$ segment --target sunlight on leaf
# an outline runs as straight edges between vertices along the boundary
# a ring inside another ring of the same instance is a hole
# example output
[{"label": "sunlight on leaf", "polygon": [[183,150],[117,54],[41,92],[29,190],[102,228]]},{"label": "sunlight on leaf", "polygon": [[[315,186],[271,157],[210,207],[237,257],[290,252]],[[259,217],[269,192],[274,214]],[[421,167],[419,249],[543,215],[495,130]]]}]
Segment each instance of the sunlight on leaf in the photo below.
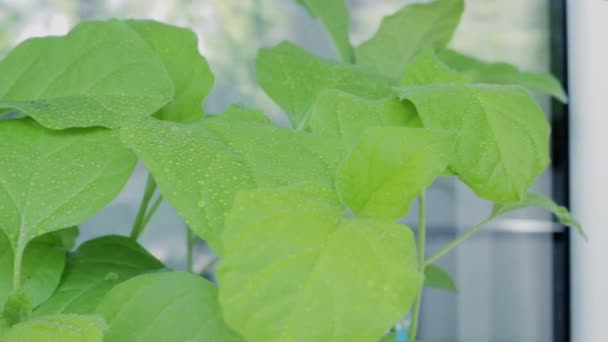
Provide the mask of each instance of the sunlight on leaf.
[{"label": "sunlight on leaf", "polygon": [[454,135],[445,131],[435,131],[417,128],[391,127],[369,128],[360,142],[343,162],[338,170],[336,186],[342,200],[356,215],[363,217],[398,219],[407,214],[412,201],[446,169],[454,148]]},{"label": "sunlight on leaf", "polygon": [[248,341],[255,342],[280,341],[345,341],[377,341],[389,327],[406,313],[414,299],[421,276],[417,271],[416,250],[411,229],[388,220],[372,219],[349,219],[333,192],[315,184],[302,184],[294,186],[270,189],[266,188],[241,192],[236,197],[234,206],[227,217],[227,226],[224,236],[226,251],[218,270],[218,278],[221,285],[220,300],[226,321]]}]

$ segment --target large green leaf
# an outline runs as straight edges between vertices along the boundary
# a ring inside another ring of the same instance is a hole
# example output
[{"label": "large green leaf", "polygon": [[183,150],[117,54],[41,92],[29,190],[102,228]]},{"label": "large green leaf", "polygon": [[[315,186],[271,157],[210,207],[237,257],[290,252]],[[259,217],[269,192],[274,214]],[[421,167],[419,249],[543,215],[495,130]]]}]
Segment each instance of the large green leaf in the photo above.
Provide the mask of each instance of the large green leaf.
[{"label": "large green leaf", "polygon": [[90,22],[79,24],[67,36],[29,39],[14,49],[0,64],[0,108],[14,108],[34,118],[46,127],[57,129],[72,127],[98,126],[117,127],[123,122],[133,118],[151,115],[173,99],[174,89],[172,81],[159,57],[131,27],[122,21],[112,20],[104,22]]},{"label": "large green leaf", "polygon": [[332,184],[340,153],[339,145],[333,140],[268,125],[249,122],[211,119],[201,124],[186,125],[150,120],[123,129],[122,139],[132,147],[153,175],[164,197],[185,219],[190,227],[199,235],[210,242],[216,251],[221,254],[220,236],[223,226],[225,211],[231,206],[234,195],[238,190],[260,186],[275,186],[310,180],[317,180],[326,184]]},{"label": "large green leaf", "polygon": [[35,316],[64,313],[85,314],[94,312],[97,305],[111,288],[117,284],[140,274],[161,270],[164,266],[137,243],[127,237],[117,236],[106,236],[85,242],[76,252],[71,255],[64,275],[60,285],[50,299],[43,304],[34,312]]},{"label": "large green leaf", "polygon": [[408,211],[412,201],[446,169],[452,155],[454,139],[453,134],[442,131],[435,131],[419,128],[391,127],[368,128],[360,142],[340,166],[337,175],[337,189],[343,202],[357,215],[363,217],[398,219],[404,216]]},{"label": "large green leaf", "polygon": [[348,9],[344,0],[298,0],[298,2],[308,9],[309,13],[314,17],[318,18],[328,31],[341,58],[345,62],[350,63],[354,62],[354,54],[349,37],[349,31],[350,21]]},{"label": "large green leaf", "polygon": [[34,238],[49,232],[81,223],[90,217],[116,196],[128,179],[136,161],[134,155],[120,143],[117,132],[105,129],[74,129],[61,131],[47,130],[28,118],[19,120],[0,121],[0,213],[0,229],[5,232],[18,260],[28,242]]},{"label": "large green leaf", "polygon": [[563,102],[567,102],[567,96],[563,88],[558,80],[550,74],[545,73],[522,71],[510,64],[506,63],[501,63],[485,62],[474,57],[466,55],[450,49],[446,49],[441,52],[439,56],[445,63],[456,70],[470,75],[475,82],[485,83],[508,84],[516,84],[551,95]]},{"label": "large green leaf", "polygon": [[1,342],[104,342],[103,333],[107,326],[101,317],[92,315],[55,315],[42,317],[20,323],[7,330],[5,334],[0,336]]},{"label": "large green leaf", "polygon": [[444,47],[449,41],[458,24],[464,8],[464,0],[436,0],[429,3],[419,3],[409,4],[394,14],[384,18],[378,30],[371,39],[361,44],[356,50],[356,58],[357,62],[389,77],[400,79],[403,75],[405,67],[415,55],[430,43],[436,49]]},{"label": "large green leaf", "polygon": [[431,47],[427,47],[414,57],[412,61],[407,65],[404,78],[401,82],[401,86],[405,86],[426,85],[438,83],[470,83],[472,80],[470,76],[451,69],[439,59]]},{"label": "large green leaf", "polygon": [[173,82],[175,91],[175,99],[159,111],[158,117],[167,120],[183,122],[195,122],[203,116],[202,103],[203,99],[209,94],[214,82],[214,78],[205,58],[198,53],[198,41],[195,33],[188,29],[181,28],[150,20],[129,20],[125,22],[140,35],[158,55],[161,59]]},{"label": "large green leaf", "polygon": [[424,286],[426,288],[430,288],[442,290],[455,293],[458,292],[455,282],[447,271],[439,266],[434,264],[431,264],[426,266],[424,271],[425,275]]},{"label": "large green leaf", "polygon": [[227,215],[227,227],[224,235],[225,253],[217,273],[221,285],[220,300],[226,321],[249,342],[297,341],[377,341],[391,325],[407,312],[416,294],[421,276],[417,270],[415,245],[409,228],[388,220],[370,219],[349,219],[334,193],[318,185],[308,183],[282,188],[265,188],[241,192],[236,197],[232,211]]},{"label": "large green leaf", "polygon": [[457,135],[456,150],[449,169],[454,172],[480,196],[498,202],[516,202],[522,200],[536,177],[545,169],[549,161],[549,127],[542,110],[526,90],[518,86],[453,84],[403,88],[400,91],[402,97],[414,102],[425,128],[451,130]]},{"label": "large green leaf", "polygon": [[495,204],[492,214],[492,218],[500,216],[516,210],[531,207],[541,208],[553,213],[560,222],[565,225],[576,229],[579,234],[586,239],[586,235],[581,225],[565,207],[558,205],[550,199],[541,194],[535,193],[528,193],[522,201],[516,203],[500,204]]},{"label": "large green leaf", "polygon": [[260,85],[271,98],[285,110],[294,126],[299,126],[304,117],[306,112],[322,89],[335,88],[359,96],[370,99],[378,99],[386,97],[390,91],[390,82],[385,78],[375,75],[360,67],[322,59],[309,53],[303,49],[286,42],[284,42],[274,47],[260,50],[256,63],[257,78]]},{"label": "large green leaf", "polygon": [[309,118],[309,126],[314,133],[332,136],[339,139],[347,152],[351,151],[361,138],[366,128],[376,126],[397,126],[420,127],[421,123],[414,106],[409,101],[400,101],[396,98],[391,97],[379,100],[369,100],[339,90],[329,89],[321,92],[307,114]]},{"label": "large green leaf", "polygon": [[[66,252],[66,248],[63,237],[73,235],[74,229],[70,228],[45,234],[31,241],[24,250],[21,274],[21,290],[27,295],[29,304],[33,307],[35,307],[47,300],[58,286],[61,279],[65,264]],[[5,298],[13,292],[13,285],[14,257],[12,248],[10,242],[4,233],[0,232],[0,306]]]},{"label": "large green leaf", "polygon": [[243,340],[227,326],[223,321],[220,307],[217,300],[217,290],[215,286],[199,276],[181,272],[165,272],[138,276],[116,286],[108,293],[98,307],[97,312],[105,318],[109,325],[104,342],[126,342],[143,341],[166,342],[188,341],[239,342]]}]

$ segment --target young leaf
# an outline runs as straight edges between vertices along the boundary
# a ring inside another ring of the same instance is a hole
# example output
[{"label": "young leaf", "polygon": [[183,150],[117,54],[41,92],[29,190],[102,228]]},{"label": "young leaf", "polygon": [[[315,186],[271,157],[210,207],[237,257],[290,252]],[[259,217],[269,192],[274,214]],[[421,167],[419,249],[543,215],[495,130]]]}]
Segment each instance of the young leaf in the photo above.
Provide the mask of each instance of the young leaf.
[{"label": "young leaf", "polygon": [[506,63],[496,63],[486,62],[450,49],[445,49],[440,53],[439,57],[448,65],[456,70],[470,75],[475,82],[485,83],[506,84],[517,84],[527,88],[549,94],[562,102],[567,102],[567,96],[559,81],[553,76],[547,73],[543,73],[522,71],[510,64]]},{"label": "young leaf", "polygon": [[123,128],[122,137],[125,143],[131,146],[153,175],[164,197],[184,217],[188,224],[198,235],[207,240],[219,255],[222,251],[220,237],[223,226],[225,211],[231,206],[234,195],[238,190],[263,186],[273,186],[313,180],[333,185],[333,179],[341,153],[339,146],[334,140],[263,124],[248,122],[212,119],[200,124],[187,125],[151,120]]},{"label": "young leaf", "polygon": [[515,203],[502,204],[496,203],[493,209],[492,217],[497,217],[513,211],[530,207],[536,207],[544,209],[554,214],[560,222],[566,226],[569,226],[576,229],[576,230],[583,238],[587,239],[585,232],[580,224],[565,207],[558,205],[550,199],[538,193],[528,193],[522,201]]},{"label": "young leaf", "polygon": [[379,100],[370,100],[349,94],[339,90],[329,89],[321,92],[307,114],[311,130],[315,133],[332,136],[340,140],[346,152],[350,152],[359,141],[367,128],[375,126],[396,126],[421,127],[421,123],[414,106],[408,101],[401,101],[392,97]]},{"label": "young leaf", "polygon": [[172,100],[174,93],[173,84],[160,58],[132,28],[122,21],[111,20],[104,22],[88,22],[77,25],[67,36],[29,39],[12,50],[0,64],[0,107],[19,110],[49,128],[57,129],[94,126],[117,127],[124,121],[152,114]]},{"label": "young leaf", "polygon": [[407,65],[404,78],[401,82],[401,86],[430,85],[428,84],[443,83],[470,83],[472,79],[467,75],[451,69],[440,60],[436,55],[432,47],[427,47],[414,57],[412,61]]},{"label": "young leaf", "polygon": [[518,86],[452,84],[402,88],[400,91],[402,98],[412,101],[416,106],[425,128],[451,130],[457,135],[456,150],[449,169],[454,172],[480,196],[498,202],[517,202],[523,199],[528,189],[536,178],[545,168],[549,161],[549,127],[542,110],[527,91]]},{"label": "young leaf", "polygon": [[141,274],[158,271],[164,268],[163,264],[151,255],[143,248],[131,239],[120,236],[104,236],[84,243],[71,255],[64,275],[60,285],[50,298],[34,311],[34,316],[65,313],[84,314],[93,313],[97,305],[111,288],[119,283]]},{"label": "young leaf", "polygon": [[175,89],[175,98],[155,115],[161,119],[182,122],[196,122],[203,116],[202,102],[213,86],[214,78],[205,58],[201,56],[198,50],[198,41],[195,33],[188,29],[173,26],[150,20],[127,20],[126,24],[130,27],[157,53],[171,78]]},{"label": "young leaf", "polygon": [[[21,272],[21,290],[29,297],[30,307],[35,307],[47,300],[55,290],[59,284],[65,265],[66,251],[59,237],[64,230],[61,230],[43,235],[33,240],[28,244],[23,253],[22,267]],[[14,256],[12,247],[10,242],[4,233],[0,232],[0,306],[3,301],[13,290]]]},{"label": "young leaf", "polygon": [[417,272],[416,253],[411,229],[387,220],[371,219],[349,219],[334,193],[318,185],[308,183],[287,187],[270,189],[266,188],[240,192],[236,197],[233,208],[227,216],[227,227],[224,235],[225,253],[217,273],[221,285],[220,300],[226,321],[248,341],[255,342],[278,341],[377,341],[390,326],[407,312],[417,292],[421,275]]},{"label": "young leaf", "polygon": [[399,79],[403,76],[405,67],[415,55],[426,46],[430,44],[436,49],[446,46],[458,24],[464,8],[464,0],[436,0],[429,3],[421,3],[409,4],[394,14],[384,18],[378,30],[373,37],[356,48],[355,54],[357,63],[368,67],[386,76]]},{"label": "young leaf", "polygon": [[18,260],[28,242],[34,238],[48,232],[79,224],[91,216],[116,196],[128,179],[135,164],[135,156],[120,143],[117,132],[104,129],[76,129],[60,131],[48,130],[29,119],[0,121],[0,174],[0,229],[5,232]]},{"label": "young leaf", "polygon": [[450,292],[457,293],[458,291],[454,281],[450,275],[446,270],[435,264],[425,266],[425,276],[424,287],[429,288],[444,290]]},{"label": "young leaf", "polygon": [[220,307],[217,300],[217,290],[215,286],[202,278],[188,273],[178,272],[164,272],[138,276],[116,286],[108,293],[98,307],[97,312],[105,318],[109,325],[104,341],[109,342],[153,341],[160,342],[193,341],[238,342],[244,341],[226,325],[223,321]]},{"label": "young leaf", "polygon": [[354,63],[354,53],[349,38],[349,31],[350,21],[348,9],[344,0],[298,0],[299,3],[306,8],[312,16],[318,18],[325,27],[330,35],[339,54],[342,60],[347,63]]},{"label": "young leaf", "polygon": [[399,219],[407,213],[412,201],[446,169],[453,150],[454,138],[452,134],[444,131],[435,131],[418,128],[390,127],[368,128],[361,141],[339,167],[336,182],[337,189],[343,202],[358,216],[392,219]]},{"label": "young leaf", "polygon": [[100,342],[104,341],[103,336],[106,325],[101,317],[93,315],[56,315],[42,317],[23,322],[16,325],[7,330],[4,335],[0,335],[0,340],[4,342]]},{"label": "young leaf", "polygon": [[249,108],[241,104],[232,104],[226,111],[219,115],[208,116],[204,119],[209,120],[219,120],[238,121],[255,123],[264,124],[271,124],[270,120],[261,110]]},{"label": "young leaf", "polygon": [[274,47],[260,50],[256,63],[257,78],[260,85],[269,96],[287,112],[293,125],[297,127],[304,118],[305,114],[319,93],[324,89],[333,88],[369,99],[380,99],[386,97],[390,90],[391,81],[383,77],[377,76],[358,66],[344,64],[322,59],[309,53],[303,49],[288,42],[284,42]]}]

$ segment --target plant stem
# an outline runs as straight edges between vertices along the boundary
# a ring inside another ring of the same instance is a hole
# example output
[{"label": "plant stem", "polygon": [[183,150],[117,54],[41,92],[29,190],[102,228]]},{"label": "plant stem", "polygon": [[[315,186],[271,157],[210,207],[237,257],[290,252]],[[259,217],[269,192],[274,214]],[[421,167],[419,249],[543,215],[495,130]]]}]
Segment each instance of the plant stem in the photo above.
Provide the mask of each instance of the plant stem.
[{"label": "plant stem", "polygon": [[141,223],[141,231],[143,231],[155,213],[162,202],[163,198],[160,194],[159,194],[155,200],[152,205],[146,213],[144,218]]},{"label": "plant stem", "polygon": [[413,309],[409,331],[409,338],[416,341],[416,337],[419,320],[420,309],[424,283],[424,273],[425,265],[424,261],[425,255],[426,231],[426,204],[425,193],[424,191],[420,194],[419,199],[418,215],[417,258],[419,271],[421,275],[421,279],[417,296],[413,305]]},{"label": "plant stem", "polygon": [[22,263],[23,255],[25,247],[22,241],[22,234],[20,234],[17,244],[15,247],[13,265],[13,292],[19,289],[21,285],[21,277]]},{"label": "plant stem", "polygon": [[424,262],[424,265],[427,266],[436,262],[440,258],[444,255],[449,252],[460,244],[472,235],[484,227],[488,223],[494,218],[492,217],[481,222],[469,229],[464,233],[444,247],[439,251],[428,259],[428,260]]},{"label": "plant stem", "polygon": [[151,175],[148,175],[144,192],[137,215],[135,220],[131,231],[130,238],[134,240],[137,240],[143,231],[145,225],[143,224],[149,204],[156,189],[156,183]]},{"label": "plant stem", "polygon": [[192,273],[193,271],[194,254],[193,251],[196,240],[196,236],[195,235],[189,227],[185,227],[187,228],[187,255],[188,271]]}]

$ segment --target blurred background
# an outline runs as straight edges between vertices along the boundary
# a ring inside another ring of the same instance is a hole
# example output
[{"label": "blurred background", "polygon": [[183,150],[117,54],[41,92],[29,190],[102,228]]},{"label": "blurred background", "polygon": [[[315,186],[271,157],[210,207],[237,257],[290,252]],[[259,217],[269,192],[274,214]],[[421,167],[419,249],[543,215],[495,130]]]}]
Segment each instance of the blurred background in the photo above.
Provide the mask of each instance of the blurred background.
[{"label": "blurred background", "polygon": [[[421,336],[436,342],[511,342],[553,342],[568,341],[568,235],[546,213],[529,210],[496,222],[439,262],[454,275],[459,291],[457,295],[429,290],[423,298]],[[220,113],[232,103],[239,102],[262,109],[279,124],[285,124],[285,117],[256,84],[253,65],[258,47],[274,45],[282,40],[290,40],[321,56],[337,58],[331,42],[320,24],[292,0],[0,0],[0,58],[17,43],[29,37],[64,34],[79,21],[112,17],[151,18],[193,29],[199,36],[200,50],[208,60],[216,79],[214,90],[204,103],[207,113]],[[563,78],[563,29],[561,1],[545,0],[468,0],[463,20],[451,44],[456,49],[485,59],[511,62],[527,70],[553,71]],[[460,233],[483,219],[490,212],[491,204],[477,199],[471,191],[453,179],[440,179],[429,192],[429,254],[435,252]],[[139,165],[129,184],[115,201],[81,227],[81,240],[111,233],[128,234],[138,208],[146,177],[146,170]],[[163,203],[140,240],[151,252],[171,267],[186,269],[186,230],[183,222],[167,204]],[[538,100],[554,125],[553,166],[539,178],[532,190],[553,196],[558,202],[565,202],[567,192],[565,156],[566,145],[562,138],[564,108],[539,95]],[[409,2],[404,0],[347,0],[352,14],[351,39],[355,45],[371,37],[382,18]],[[197,242],[194,269],[200,272],[213,266],[214,258],[203,242]],[[415,219],[407,217],[404,221],[415,227]]]}]

